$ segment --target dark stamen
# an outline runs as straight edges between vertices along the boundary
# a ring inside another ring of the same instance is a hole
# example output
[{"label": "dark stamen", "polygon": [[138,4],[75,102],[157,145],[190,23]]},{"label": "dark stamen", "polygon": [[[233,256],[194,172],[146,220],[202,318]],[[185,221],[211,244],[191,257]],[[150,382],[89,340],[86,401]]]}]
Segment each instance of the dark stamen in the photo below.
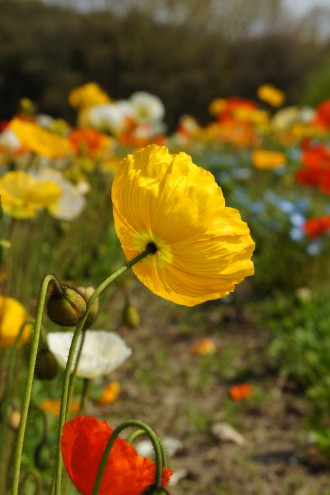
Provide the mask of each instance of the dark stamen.
[{"label": "dark stamen", "polygon": [[158,249],[155,243],[151,242],[149,242],[146,246],[146,250],[147,248],[150,252],[150,254],[154,254],[156,253]]}]

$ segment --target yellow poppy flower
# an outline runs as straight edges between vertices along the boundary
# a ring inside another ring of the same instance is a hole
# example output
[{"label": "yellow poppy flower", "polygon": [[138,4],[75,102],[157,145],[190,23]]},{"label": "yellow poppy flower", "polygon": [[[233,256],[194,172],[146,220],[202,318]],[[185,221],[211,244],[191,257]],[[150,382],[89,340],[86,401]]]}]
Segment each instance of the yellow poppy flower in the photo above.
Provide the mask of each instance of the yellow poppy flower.
[{"label": "yellow poppy flower", "polygon": [[137,277],[152,291],[162,297],[181,305],[192,306],[205,301],[222,297],[234,290],[235,286],[247,276],[253,274],[254,270],[251,258],[254,247],[247,224],[241,220],[239,212],[235,209],[226,207],[221,188],[217,185],[212,174],[194,164],[190,156],[182,152],[172,156],[165,147],[150,145],[127,156],[121,163],[113,183],[112,194],[115,228],[122,245],[125,255],[129,260],[145,249],[151,243],[157,251],[133,266],[133,270]]},{"label": "yellow poppy flower", "polygon": [[286,165],[286,157],[283,153],[276,151],[272,151],[259,149],[254,151],[253,152],[251,158],[252,162],[254,166],[260,169],[272,169],[280,167]]},{"label": "yellow poppy flower", "polygon": [[68,96],[68,101],[71,106],[76,109],[81,109],[103,104],[105,103],[109,103],[110,99],[106,92],[105,93],[98,84],[94,82],[90,82],[81,86],[73,88],[70,92]]},{"label": "yellow poppy flower", "polygon": [[40,125],[32,121],[26,121],[15,117],[10,123],[9,128],[17,137],[22,147],[39,155],[48,158],[56,158],[66,156],[73,153],[73,149],[67,139],[41,127]]},{"label": "yellow poppy flower", "polygon": [[[8,347],[13,345],[22,325],[30,317],[21,303],[14,299],[9,297],[0,296],[0,347]],[[20,344],[25,343],[29,338],[31,330],[31,325],[26,325],[20,340]]]},{"label": "yellow poppy flower", "polygon": [[55,182],[46,180],[39,180],[33,176],[23,171],[11,171],[0,177],[0,193],[2,200],[3,211],[14,218],[31,218],[35,216],[40,209],[51,206],[58,201],[62,194],[60,187]]},{"label": "yellow poppy flower", "polygon": [[285,98],[285,96],[284,92],[278,89],[272,85],[270,84],[264,84],[258,88],[257,94],[259,99],[260,99],[275,107],[281,106],[284,102]]}]

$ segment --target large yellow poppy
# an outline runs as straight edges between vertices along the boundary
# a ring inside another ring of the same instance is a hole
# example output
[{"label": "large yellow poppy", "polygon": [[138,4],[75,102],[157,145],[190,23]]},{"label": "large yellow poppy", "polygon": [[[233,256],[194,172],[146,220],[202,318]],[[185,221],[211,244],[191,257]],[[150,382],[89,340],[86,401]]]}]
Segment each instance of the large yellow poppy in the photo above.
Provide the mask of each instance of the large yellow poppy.
[{"label": "large yellow poppy", "polygon": [[245,277],[255,272],[251,258],[254,248],[254,244],[247,224],[241,220],[239,212],[235,209],[226,207],[221,188],[217,185],[211,173],[193,163],[191,157],[182,152],[172,156],[165,147],[150,145],[127,156],[121,163],[113,183],[112,194],[115,228],[122,245],[126,258],[130,260],[152,243],[155,248],[155,253],[149,255],[133,267],[134,273],[150,290],[162,297],[181,305],[192,306],[210,300],[222,297],[234,290],[235,286]]}]

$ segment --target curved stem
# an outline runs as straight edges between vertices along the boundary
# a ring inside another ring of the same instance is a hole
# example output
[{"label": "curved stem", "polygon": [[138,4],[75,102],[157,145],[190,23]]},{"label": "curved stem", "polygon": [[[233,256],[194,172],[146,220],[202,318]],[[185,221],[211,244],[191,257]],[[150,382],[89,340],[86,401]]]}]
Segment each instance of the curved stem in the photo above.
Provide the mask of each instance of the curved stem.
[{"label": "curved stem", "polygon": [[163,457],[162,450],[159,439],[155,432],[146,424],[141,421],[137,420],[128,420],[123,423],[116,428],[111,435],[109,440],[107,444],[100,464],[95,483],[92,495],[98,495],[100,488],[103,476],[111,449],[115,441],[122,430],[128,427],[138,427],[139,429],[144,431],[144,433],[148,435],[153,445],[155,452],[156,467],[155,486],[156,490],[162,490],[162,473],[163,463],[162,465]]},{"label": "curved stem", "polygon": [[[134,431],[128,436],[127,443],[131,444],[139,437],[143,435],[145,435],[145,431],[143,429],[139,429]],[[162,466],[166,468],[168,467],[168,463],[166,451],[163,443],[162,441],[158,436],[159,445],[161,450],[162,456]]]},{"label": "curved stem", "polygon": [[18,431],[16,448],[15,452],[13,477],[11,495],[18,495],[18,491],[20,470],[24,440],[27,420],[32,390],[35,366],[39,342],[41,330],[42,318],[47,292],[48,285],[52,281],[60,287],[58,280],[53,274],[48,274],[43,279],[39,295],[35,324],[31,346],[30,356],[27,373],[25,392],[22,407],[20,423]]},{"label": "curved stem", "polygon": [[89,309],[93,304],[97,297],[113,282],[130,268],[147,256],[154,253],[153,247],[147,246],[145,250],[113,273],[113,274],[108,277],[97,287],[87,303],[87,309],[86,313],[76,328],[72,340],[69,352],[63,381],[62,392],[62,396],[60,412],[58,428],[57,448],[55,482],[55,488],[54,495],[61,495],[62,462],[61,453],[61,435],[64,424],[66,420],[66,416],[68,408],[68,398],[70,395],[70,377],[76,348],[78,340],[87,319]]},{"label": "curved stem", "polygon": [[134,431],[129,435],[129,436],[126,441],[127,443],[131,444],[139,437],[143,435],[145,435],[145,431],[142,429],[138,429]]}]

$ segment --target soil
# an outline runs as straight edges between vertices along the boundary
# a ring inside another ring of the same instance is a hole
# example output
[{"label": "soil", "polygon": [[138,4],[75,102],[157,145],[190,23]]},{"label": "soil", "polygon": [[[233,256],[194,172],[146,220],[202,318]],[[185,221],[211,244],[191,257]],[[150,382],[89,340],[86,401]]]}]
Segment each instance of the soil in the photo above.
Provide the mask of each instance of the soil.
[{"label": "soil", "polygon": [[[306,416],[309,404],[302,394],[281,378],[268,353],[270,331],[258,325],[257,316],[248,310],[248,303],[236,305],[231,300],[206,303],[194,308],[184,308],[163,300],[150,293],[137,282],[131,281],[132,302],[140,309],[141,325],[133,329],[123,323],[120,317],[124,304],[120,290],[111,303],[115,327],[133,351],[132,357],[110,378],[120,381],[121,391],[118,401],[101,408],[89,403],[86,413],[109,419],[109,423],[114,426],[126,419],[140,419],[154,428],[163,440],[169,437],[179,440],[182,446],[169,459],[169,464],[174,472],[171,494],[178,495],[323,495],[330,494],[329,464],[309,441],[306,432]],[[215,424],[224,422],[232,426],[243,438],[243,442],[222,441],[213,433]],[[203,356],[191,354],[191,346],[205,336],[213,340],[216,350],[214,354]],[[252,397],[237,401],[232,400],[228,392],[232,385],[243,382],[251,384]]]}]

